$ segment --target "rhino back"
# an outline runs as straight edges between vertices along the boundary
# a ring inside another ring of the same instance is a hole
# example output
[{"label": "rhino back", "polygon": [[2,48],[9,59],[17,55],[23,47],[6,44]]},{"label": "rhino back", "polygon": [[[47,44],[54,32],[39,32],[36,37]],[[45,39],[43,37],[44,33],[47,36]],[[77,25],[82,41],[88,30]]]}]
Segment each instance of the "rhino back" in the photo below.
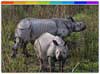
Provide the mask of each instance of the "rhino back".
[{"label": "rhino back", "polygon": [[30,21],[30,20],[34,20],[36,18],[27,18],[23,19],[18,23],[17,28],[20,29],[25,29],[29,28],[31,24]]},{"label": "rhino back", "polygon": [[31,20],[32,28],[33,36],[36,36],[37,37],[46,32],[48,32],[52,34],[56,34],[55,33],[57,30],[56,23],[53,21],[49,19],[34,19],[36,20]]},{"label": "rhino back", "polygon": [[50,44],[55,37],[55,36],[52,35],[48,33],[46,33],[42,34],[37,40],[35,40],[34,46],[36,47],[35,51],[36,51],[38,56],[43,59],[47,59],[47,54],[48,48]]},{"label": "rhino back", "polygon": [[45,33],[41,35],[38,39],[40,43],[41,47],[41,50],[45,52],[46,50],[47,52],[48,47],[52,41],[55,37],[54,35],[47,33]]}]

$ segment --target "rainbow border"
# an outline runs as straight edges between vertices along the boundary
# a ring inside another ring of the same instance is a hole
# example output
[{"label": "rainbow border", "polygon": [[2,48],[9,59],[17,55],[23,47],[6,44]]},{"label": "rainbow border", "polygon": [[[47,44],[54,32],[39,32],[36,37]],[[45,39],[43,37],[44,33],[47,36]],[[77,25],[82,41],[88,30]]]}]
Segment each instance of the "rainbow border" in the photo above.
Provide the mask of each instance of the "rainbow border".
[{"label": "rainbow border", "polygon": [[1,5],[98,5],[99,3],[99,1],[1,1]]}]

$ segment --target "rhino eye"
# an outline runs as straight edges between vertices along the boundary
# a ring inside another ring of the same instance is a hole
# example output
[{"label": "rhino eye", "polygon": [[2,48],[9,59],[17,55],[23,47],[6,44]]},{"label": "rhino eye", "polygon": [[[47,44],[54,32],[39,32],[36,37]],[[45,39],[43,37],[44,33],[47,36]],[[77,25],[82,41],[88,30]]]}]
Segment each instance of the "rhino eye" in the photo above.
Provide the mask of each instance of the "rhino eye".
[{"label": "rhino eye", "polygon": [[57,53],[58,55],[58,50]]},{"label": "rhino eye", "polygon": [[65,32],[63,29],[63,34]]},{"label": "rhino eye", "polygon": [[65,54],[65,52],[62,53]]}]

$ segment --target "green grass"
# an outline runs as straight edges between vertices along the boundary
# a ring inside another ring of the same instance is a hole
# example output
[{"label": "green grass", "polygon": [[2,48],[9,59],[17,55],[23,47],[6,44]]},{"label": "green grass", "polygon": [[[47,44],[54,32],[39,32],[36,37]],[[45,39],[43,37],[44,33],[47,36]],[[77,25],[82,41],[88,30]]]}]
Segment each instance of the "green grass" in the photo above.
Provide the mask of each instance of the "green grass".
[{"label": "green grass", "polygon": [[77,21],[83,21],[86,25],[86,30],[82,32],[72,33],[70,37],[66,36],[64,39],[65,41],[69,41],[72,43],[69,52],[70,58],[68,58],[64,68],[64,72],[72,72],[73,69],[78,62],[80,63],[76,68],[74,71],[75,72],[98,72],[98,6],[94,5],[82,6],[79,7],[78,5],[74,6],[73,5],[61,6],[39,6],[41,5],[33,6],[23,6],[21,5],[17,6],[3,5],[2,8],[2,72],[38,72],[39,70],[39,62],[37,58],[34,50],[32,45],[30,44],[28,44],[27,48],[29,53],[32,54],[32,57],[28,58],[24,57],[24,56],[22,53],[22,49],[19,49],[18,52],[17,58],[12,59],[11,57],[12,51],[12,49],[11,49],[14,43],[13,41],[14,37],[14,32],[17,25],[20,20],[27,17],[40,18],[49,18],[60,17],[64,18],[66,15],[70,15],[74,17]]}]

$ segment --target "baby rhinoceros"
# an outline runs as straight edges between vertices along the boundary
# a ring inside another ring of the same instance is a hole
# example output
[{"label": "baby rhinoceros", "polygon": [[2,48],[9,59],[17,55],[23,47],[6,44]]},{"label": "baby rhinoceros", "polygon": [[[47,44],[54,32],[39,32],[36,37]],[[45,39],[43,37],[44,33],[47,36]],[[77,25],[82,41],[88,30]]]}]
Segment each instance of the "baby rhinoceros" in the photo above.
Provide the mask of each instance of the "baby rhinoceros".
[{"label": "baby rhinoceros", "polygon": [[62,71],[63,71],[63,67],[66,59],[67,58],[68,48],[64,41],[58,36],[55,36],[49,33],[46,33],[42,34],[39,38],[35,40],[34,47],[35,50],[38,58],[39,58],[40,64],[40,71],[47,71],[49,66],[49,71],[52,72],[56,71],[55,70],[55,62],[58,61],[59,63],[59,70]]}]

